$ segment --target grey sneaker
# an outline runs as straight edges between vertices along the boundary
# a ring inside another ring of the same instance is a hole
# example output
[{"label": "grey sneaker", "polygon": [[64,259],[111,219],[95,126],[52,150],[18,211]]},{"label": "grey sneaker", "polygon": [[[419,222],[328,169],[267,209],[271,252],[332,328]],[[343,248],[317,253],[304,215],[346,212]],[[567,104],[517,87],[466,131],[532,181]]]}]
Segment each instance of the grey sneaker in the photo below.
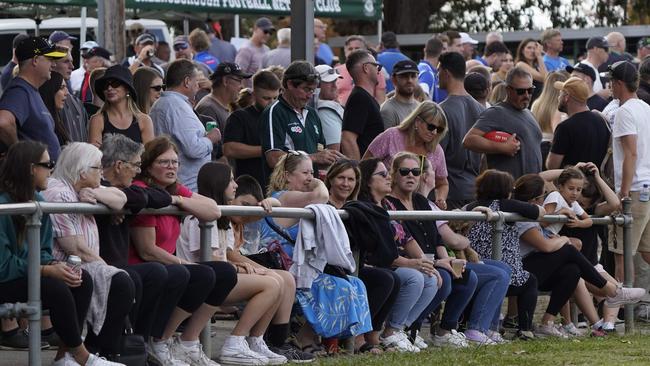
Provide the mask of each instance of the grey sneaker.
[{"label": "grey sneaker", "polygon": [[[29,334],[27,330],[16,329],[16,330],[5,333],[6,332],[1,332],[0,343],[0,349],[5,350],[29,350]],[[40,344],[41,349],[47,349],[50,345],[42,340]],[[6,333],[12,333],[9,335]]]},{"label": "grey sneaker", "polygon": [[309,363],[314,361],[315,357],[313,354],[300,350],[292,344],[288,343],[280,347],[268,347],[272,352],[283,356],[287,358],[289,362],[294,363]]},{"label": "grey sneaker", "polygon": [[646,290],[642,288],[626,288],[619,285],[617,289],[615,297],[610,297],[605,300],[605,305],[609,307],[616,307],[627,304],[633,304],[639,302],[642,297],[646,294]]},{"label": "grey sneaker", "polygon": [[556,325],[551,320],[545,324],[540,324],[535,331],[535,336],[540,338],[553,337],[564,339],[568,339],[568,336],[560,331]]}]

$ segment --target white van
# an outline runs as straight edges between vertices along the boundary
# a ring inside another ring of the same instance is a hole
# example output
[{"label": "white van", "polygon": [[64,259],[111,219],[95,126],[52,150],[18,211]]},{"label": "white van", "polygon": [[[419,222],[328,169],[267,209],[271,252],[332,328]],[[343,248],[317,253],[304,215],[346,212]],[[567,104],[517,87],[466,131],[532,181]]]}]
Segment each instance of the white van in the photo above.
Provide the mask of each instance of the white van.
[{"label": "white van", "polygon": [[[12,40],[17,34],[24,33],[35,35],[36,25],[34,19],[24,18],[14,18],[12,19],[0,19],[0,68],[7,64],[10,60],[12,55]],[[70,35],[79,38],[73,44],[75,48],[73,52],[75,60],[75,64],[78,65],[78,51],[81,25],[81,18],[77,17],[70,17],[68,18],[51,18],[42,21],[39,27],[39,35],[45,37],[54,31],[59,30],[64,31]],[[163,21],[151,19],[130,19],[125,22],[127,30],[132,23],[139,23],[143,25],[147,32],[156,36],[157,40],[161,41],[165,41],[170,45],[172,44],[171,37],[167,26]],[[98,21],[96,18],[86,17],[86,40],[96,40],[96,35],[98,32]]]}]

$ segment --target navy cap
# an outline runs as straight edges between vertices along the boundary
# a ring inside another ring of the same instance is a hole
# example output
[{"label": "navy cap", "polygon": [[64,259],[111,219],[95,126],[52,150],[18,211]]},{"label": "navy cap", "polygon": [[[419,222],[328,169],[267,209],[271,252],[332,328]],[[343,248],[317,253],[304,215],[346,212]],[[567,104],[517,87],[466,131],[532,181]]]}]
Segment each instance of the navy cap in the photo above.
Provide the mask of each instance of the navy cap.
[{"label": "navy cap", "polygon": [[637,70],[633,64],[627,61],[618,61],[608,67],[609,75],[611,79],[622,81],[627,83],[630,82],[636,82],[639,77]]},{"label": "navy cap", "polygon": [[50,43],[55,44],[58,42],[65,40],[75,40],[78,38],[69,35],[69,34],[63,31],[54,31],[54,32],[50,34],[49,39],[48,39]]},{"label": "navy cap", "polygon": [[574,66],[566,66],[565,69],[567,72],[571,73],[575,71],[579,72],[588,76],[594,81],[596,80],[596,74],[593,68],[580,62],[581,63],[578,63]]},{"label": "navy cap", "polygon": [[416,63],[414,61],[410,60],[403,60],[394,64],[392,72],[392,75],[399,75],[407,73],[413,73],[418,74],[418,67]]}]

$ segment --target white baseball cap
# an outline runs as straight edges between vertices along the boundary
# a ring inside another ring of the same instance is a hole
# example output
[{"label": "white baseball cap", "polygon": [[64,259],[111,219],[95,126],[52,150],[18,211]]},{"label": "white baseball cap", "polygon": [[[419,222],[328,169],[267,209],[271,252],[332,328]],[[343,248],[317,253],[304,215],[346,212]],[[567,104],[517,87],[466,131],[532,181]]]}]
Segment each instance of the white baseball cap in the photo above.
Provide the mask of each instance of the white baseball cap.
[{"label": "white baseball cap", "polygon": [[328,65],[319,65],[315,67],[315,68],[318,73],[320,77],[320,80],[326,82],[331,82],[335,81],[340,78],[342,78],[337,69],[335,69]]},{"label": "white baseball cap", "polygon": [[97,47],[99,47],[98,43],[94,41],[85,41],[80,47],[81,51],[82,50],[86,49],[87,50]]},{"label": "white baseball cap", "polygon": [[463,32],[459,32],[459,33],[461,37],[461,44],[469,43],[475,45],[479,43],[479,41],[472,38],[468,35],[468,33]]}]

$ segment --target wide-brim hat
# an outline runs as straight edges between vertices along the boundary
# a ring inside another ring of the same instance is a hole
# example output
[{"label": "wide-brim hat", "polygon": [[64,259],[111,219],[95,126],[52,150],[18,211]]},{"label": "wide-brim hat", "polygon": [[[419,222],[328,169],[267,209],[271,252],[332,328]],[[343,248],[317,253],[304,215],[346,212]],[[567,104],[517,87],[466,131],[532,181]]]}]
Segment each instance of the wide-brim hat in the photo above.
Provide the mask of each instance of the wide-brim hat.
[{"label": "wide-brim hat", "polygon": [[117,80],[127,87],[128,92],[133,100],[137,100],[137,94],[135,89],[133,85],[133,80],[132,75],[129,69],[121,65],[115,65],[108,68],[103,76],[95,81],[95,89],[96,93],[101,100],[105,100],[104,92],[110,79]]}]

